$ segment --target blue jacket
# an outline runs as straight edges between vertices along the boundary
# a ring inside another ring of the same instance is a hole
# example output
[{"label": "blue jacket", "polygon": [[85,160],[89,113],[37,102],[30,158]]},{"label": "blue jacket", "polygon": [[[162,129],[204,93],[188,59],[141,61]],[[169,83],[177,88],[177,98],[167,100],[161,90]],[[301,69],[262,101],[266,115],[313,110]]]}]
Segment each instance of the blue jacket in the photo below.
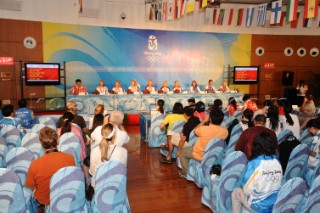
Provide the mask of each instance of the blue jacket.
[{"label": "blue jacket", "polygon": [[31,129],[32,127],[34,116],[33,115],[33,111],[29,109],[25,108],[19,108],[19,109],[15,111],[15,117],[21,120],[21,124],[23,128],[27,129]]}]

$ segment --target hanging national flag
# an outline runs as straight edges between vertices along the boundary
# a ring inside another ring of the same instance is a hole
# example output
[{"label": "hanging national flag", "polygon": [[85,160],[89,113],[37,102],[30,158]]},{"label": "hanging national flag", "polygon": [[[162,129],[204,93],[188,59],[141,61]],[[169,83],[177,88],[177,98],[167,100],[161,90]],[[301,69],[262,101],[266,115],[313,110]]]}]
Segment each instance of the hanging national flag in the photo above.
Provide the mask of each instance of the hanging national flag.
[{"label": "hanging national flag", "polygon": [[317,17],[318,15],[318,0],[305,0],[304,15],[304,19],[309,18]]},{"label": "hanging national flag", "polygon": [[238,23],[235,25],[240,26],[242,25],[243,14],[244,12],[244,8],[240,8],[239,10],[238,8],[237,21],[236,23]]},{"label": "hanging national flag", "polygon": [[162,7],[162,12],[163,10],[162,14],[163,12],[162,16],[162,20],[165,21],[167,20],[167,7],[168,3],[165,1],[164,0]]},{"label": "hanging national flag", "polygon": [[297,12],[297,19],[293,21],[291,21],[290,26],[292,28],[297,28],[298,23],[300,14],[300,12]]},{"label": "hanging national flag", "polygon": [[255,8],[253,7],[248,7],[246,10],[246,25],[247,27],[251,27],[253,19]]},{"label": "hanging national flag", "polygon": [[228,25],[231,25],[232,24],[233,16],[234,9],[232,8],[231,10],[230,8],[228,20]]},{"label": "hanging national flag", "polygon": [[207,0],[199,0],[199,9],[205,8],[207,5]]},{"label": "hanging national flag", "polygon": [[180,17],[184,16],[186,9],[186,0],[181,0],[181,5],[180,9],[181,7],[180,12]]},{"label": "hanging national flag", "polygon": [[310,28],[312,24],[312,18],[305,18],[307,19],[303,19],[303,22],[302,27],[306,28]]},{"label": "hanging national flag", "polygon": [[181,7],[180,2],[179,0],[175,0],[174,9],[174,18],[175,20],[180,18],[180,5]]},{"label": "hanging national flag", "polygon": [[286,20],[288,22],[290,22],[297,19],[297,14],[298,4],[298,0],[287,0],[287,4],[286,13],[287,11]]},{"label": "hanging national flag", "polygon": [[189,13],[194,11],[195,5],[195,0],[185,0],[187,1],[186,8],[186,13]]},{"label": "hanging national flag", "polygon": [[149,18],[149,20],[152,21],[154,21],[156,16],[155,13],[155,4],[150,4],[149,16],[148,14]]},{"label": "hanging national flag", "polygon": [[167,13],[167,20],[173,20],[174,16],[174,9],[175,11],[174,6],[174,0],[168,0]]},{"label": "hanging national flag", "polygon": [[281,12],[280,22],[277,24],[270,24],[271,27],[278,26],[283,26],[284,21],[286,14],[286,12],[284,11]]},{"label": "hanging national flag", "polygon": [[224,16],[225,12],[225,9],[219,9],[219,13],[217,23],[219,25],[223,25]]},{"label": "hanging national flag", "polygon": [[[215,8],[213,9],[212,24],[217,24],[218,9],[219,8]],[[208,9],[207,7],[206,11]]]},{"label": "hanging national flag", "polygon": [[282,4],[282,0],[278,0],[280,1],[272,2],[271,16],[270,23],[271,24],[276,24],[280,23],[281,14]]},{"label": "hanging national flag", "polygon": [[257,26],[264,26],[265,24],[267,12],[267,4],[262,4],[258,6],[258,11],[257,22]]},{"label": "hanging national flag", "polygon": [[159,3],[157,4],[156,5],[157,10],[156,8],[157,11],[156,18],[157,21],[162,21],[162,16],[163,10],[162,3]]}]

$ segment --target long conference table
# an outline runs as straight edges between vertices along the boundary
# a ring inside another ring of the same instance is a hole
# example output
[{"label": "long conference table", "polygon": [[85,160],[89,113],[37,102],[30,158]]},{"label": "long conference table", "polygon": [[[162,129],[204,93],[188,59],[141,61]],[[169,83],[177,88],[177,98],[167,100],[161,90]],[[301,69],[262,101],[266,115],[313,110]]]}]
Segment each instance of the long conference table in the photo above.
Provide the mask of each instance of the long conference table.
[{"label": "long conference table", "polygon": [[152,106],[156,103],[158,99],[163,99],[165,102],[165,109],[170,112],[175,102],[181,102],[184,106],[188,105],[188,99],[192,97],[195,98],[196,102],[201,101],[207,105],[212,104],[215,99],[221,99],[225,108],[228,104],[228,99],[233,96],[237,102],[242,102],[243,93],[221,93],[199,94],[190,93],[188,94],[129,94],[117,95],[113,94],[107,95],[96,95],[92,94],[86,95],[67,95],[67,101],[75,101],[78,106],[78,113],[83,114],[93,114],[95,107],[99,104],[103,104],[106,110],[110,112],[111,111],[118,110],[128,114],[135,114],[146,113],[150,112]]}]

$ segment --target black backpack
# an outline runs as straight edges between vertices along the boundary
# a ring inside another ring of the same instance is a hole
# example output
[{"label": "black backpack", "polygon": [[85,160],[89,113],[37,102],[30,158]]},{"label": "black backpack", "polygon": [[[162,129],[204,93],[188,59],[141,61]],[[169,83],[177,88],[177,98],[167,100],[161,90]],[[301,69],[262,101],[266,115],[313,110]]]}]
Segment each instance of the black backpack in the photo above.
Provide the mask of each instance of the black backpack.
[{"label": "black backpack", "polygon": [[290,155],[293,149],[300,144],[301,144],[299,140],[294,136],[292,135],[290,135],[286,137],[285,141],[282,142],[279,146],[279,152],[280,150],[279,156],[279,160],[281,164],[283,170],[283,174],[284,174],[287,166]]}]

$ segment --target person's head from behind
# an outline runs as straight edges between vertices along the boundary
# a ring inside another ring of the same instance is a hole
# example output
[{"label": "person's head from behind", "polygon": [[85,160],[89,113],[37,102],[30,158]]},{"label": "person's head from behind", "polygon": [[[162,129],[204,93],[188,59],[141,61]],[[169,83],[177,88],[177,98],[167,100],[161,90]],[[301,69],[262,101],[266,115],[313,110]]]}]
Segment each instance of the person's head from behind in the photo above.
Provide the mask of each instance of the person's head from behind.
[{"label": "person's head from behind", "polygon": [[195,105],[195,98],[192,97],[188,99],[188,105],[190,106]]},{"label": "person's head from behind", "polygon": [[100,150],[101,154],[101,161],[103,162],[108,160],[108,152],[109,144],[113,144],[116,133],[116,129],[115,128],[112,124],[108,123],[103,126],[101,130],[102,140],[99,145]]},{"label": "person's head from behind", "polygon": [[306,126],[311,134],[313,135],[317,135],[317,134],[320,130],[320,118],[314,118],[316,119],[312,119],[308,121]]},{"label": "person's head from behind", "polygon": [[5,117],[14,117],[14,109],[13,105],[7,105],[3,107],[2,110],[2,115]]},{"label": "person's head from behind", "polygon": [[27,105],[26,100],[22,99],[18,101],[18,104],[19,108],[26,108]]},{"label": "person's head from behind", "polygon": [[305,81],[304,80],[300,80],[300,81],[299,85],[302,86],[306,85],[305,84]]},{"label": "person's head from behind", "polygon": [[103,114],[98,114],[94,115],[92,127],[91,131],[92,129],[92,131],[97,127],[103,124],[104,118]]},{"label": "person's head from behind", "polygon": [[277,119],[278,121],[279,117],[279,110],[277,106],[273,105],[269,107],[268,110],[267,114],[267,118]]},{"label": "person's head from behind", "polygon": [[196,103],[195,108],[198,113],[204,112],[205,110],[205,104],[201,101],[200,101]]},{"label": "person's head from behind", "polygon": [[262,132],[254,138],[252,146],[252,159],[253,159],[261,155],[266,156],[272,156],[276,154],[276,147],[275,147],[273,138],[269,133],[265,132]]},{"label": "person's head from behind", "polygon": [[100,104],[98,104],[95,109],[94,111],[94,115],[101,114],[105,113],[104,112],[104,105]]},{"label": "person's head from behind", "polygon": [[232,105],[236,111],[237,107],[237,103],[234,97],[230,97],[228,101],[229,105]]},{"label": "person's head from behind", "polygon": [[99,86],[101,87],[105,86],[105,82],[102,80],[99,81]]},{"label": "person's head from behind", "polygon": [[255,126],[259,125],[261,126],[265,126],[266,122],[266,116],[261,114],[259,114],[255,116],[254,120],[254,124]]},{"label": "person's head from behind", "polygon": [[178,102],[176,102],[173,107],[172,114],[183,114],[184,112],[183,111],[183,107],[182,103]]},{"label": "person's head from behind", "polygon": [[76,79],[75,82],[76,86],[81,87],[82,85],[82,83],[81,79]]},{"label": "person's head from behind", "polygon": [[56,131],[48,127],[45,127],[41,129],[39,135],[39,139],[43,148],[47,150],[50,149],[56,149],[58,144],[58,137]]},{"label": "person's head from behind", "polygon": [[274,105],[277,106],[284,107],[285,101],[282,99],[276,99]]},{"label": "person's head from behind", "polygon": [[163,99],[159,99],[157,102],[157,110],[161,113],[163,114],[164,112],[164,105],[165,103]]},{"label": "person's head from behind", "polygon": [[268,99],[264,101],[263,104],[264,107],[269,107],[273,104],[272,103],[270,99]]},{"label": "person's head from behind", "polygon": [[213,108],[223,109],[222,108],[223,103],[222,100],[218,99],[215,99],[213,103],[212,109]]},{"label": "person's head from behind", "polygon": [[77,104],[73,101],[69,101],[69,103],[68,101],[66,105],[67,111],[68,111],[74,114],[77,112]]},{"label": "person's head from behind", "polygon": [[185,108],[184,106],[184,117],[187,119],[193,116],[194,111],[190,106],[186,106]]},{"label": "person's head from behind", "polygon": [[245,94],[242,99],[243,101],[244,102],[245,102],[250,99],[250,95],[246,94]]},{"label": "person's head from behind", "polygon": [[250,109],[246,109],[243,113],[242,117],[242,121],[245,123],[247,123],[249,127],[252,127],[254,125],[253,118],[254,112]]},{"label": "person's head from behind", "polygon": [[193,87],[197,87],[198,85],[196,81],[194,80],[193,79],[191,86]]},{"label": "person's head from behind", "polygon": [[208,81],[208,85],[211,86],[213,85],[213,81],[211,79]]},{"label": "person's head from behind", "polygon": [[65,134],[63,133],[71,132],[71,127],[74,117],[73,113],[69,112],[65,112],[62,117],[63,121],[63,124],[61,130],[61,135]]},{"label": "person's head from behind", "polygon": [[122,125],[124,118],[124,113],[120,111],[115,110],[117,111],[112,111],[110,115],[110,123],[119,127],[120,126]]},{"label": "person's head from behind", "polygon": [[214,125],[220,125],[222,122],[224,118],[224,114],[221,109],[217,108],[213,108],[210,112],[210,123]]}]

